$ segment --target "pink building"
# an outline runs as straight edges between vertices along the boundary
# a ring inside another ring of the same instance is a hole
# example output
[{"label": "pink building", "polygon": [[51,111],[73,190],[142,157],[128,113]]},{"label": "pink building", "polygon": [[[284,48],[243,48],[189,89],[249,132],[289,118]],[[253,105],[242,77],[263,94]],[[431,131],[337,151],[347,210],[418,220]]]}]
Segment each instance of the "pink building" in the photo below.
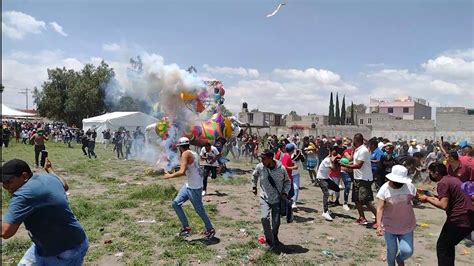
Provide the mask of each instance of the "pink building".
[{"label": "pink building", "polygon": [[415,120],[420,119],[431,120],[431,108],[426,100],[418,98],[408,96],[404,96],[393,99],[380,99],[370,98],[369,111],[371,113],[379,113],[388,114],[401,119],[406,120]]}]

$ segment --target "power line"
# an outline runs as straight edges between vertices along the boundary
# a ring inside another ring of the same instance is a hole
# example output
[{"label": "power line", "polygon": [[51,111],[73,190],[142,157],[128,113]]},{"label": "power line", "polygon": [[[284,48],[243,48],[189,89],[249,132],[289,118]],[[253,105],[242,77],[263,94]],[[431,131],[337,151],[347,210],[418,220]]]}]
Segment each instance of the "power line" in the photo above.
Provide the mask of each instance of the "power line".
[{"label": "power line", "polygon": [[28,110],[28,93],[30,89],[26,88],[24,89],[20,89],[21,91],[17,93],[24,94],[26,97],[26,110]]}]

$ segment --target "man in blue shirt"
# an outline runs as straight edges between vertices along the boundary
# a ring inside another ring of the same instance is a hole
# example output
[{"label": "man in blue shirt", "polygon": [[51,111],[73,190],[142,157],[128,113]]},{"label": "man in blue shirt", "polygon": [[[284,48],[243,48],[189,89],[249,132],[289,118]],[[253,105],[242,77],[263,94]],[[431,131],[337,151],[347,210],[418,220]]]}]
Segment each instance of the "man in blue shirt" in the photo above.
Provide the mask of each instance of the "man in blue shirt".
[{"label": "man in blue shirt", "polygon": [[11,194],[8,209],[2,223],[2,238],[7,239],[15,235],[22,222],[25,226],[33,243],[19,263],[19,265],[81,265],[88,248],[88,240],[82,227],[70,209],[66,194],[67,186],[65,181],[52,173],[51,163],[46,160],[45,169],[48,173],[33,174],[27,163],[18,159],[14,159],[5,163],[2,167],[2,187]]},{"label": "man in blue shirt", "polygon": [[385,177],[381,172],[381,159],[384,154],[382,150],[378,147],[378,142],[376,138],[371,138],[373,139],[370,139],[368,144],[371,155],[370,159],[371,161],[371,167],[373,175],[377,190],[385,183]]}]

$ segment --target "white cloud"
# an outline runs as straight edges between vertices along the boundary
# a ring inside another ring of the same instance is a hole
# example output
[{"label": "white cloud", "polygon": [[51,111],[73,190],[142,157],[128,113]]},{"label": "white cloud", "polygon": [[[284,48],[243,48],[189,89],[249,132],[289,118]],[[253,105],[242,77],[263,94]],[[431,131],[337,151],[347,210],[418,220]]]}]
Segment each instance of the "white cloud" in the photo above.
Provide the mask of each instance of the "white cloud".
[{"label": "white cloud", "polygon": [[68,34],[64,32],[62,26],[60,25],[56,22],[50,22],[49,24],[53,29],[55,31],[59,34],[65,37],[69,36],[68,35]]},{"label": "white cloud", "polygon": [[450,50],[443,53],[442,55],[450,57],[460,58],[462,59],[471,61],[474,60],[474,48],[468,48],[470,49],[458,50]]},{"label": "white cloud", "polygon": [[292,80],[302,80],[315,81],[324,84],[332,84],[337,82],[341,80],[340,76],[332,71],[321,69],[309,68],[305,70],[291,69],[275,69],[272,74],[282,78]]},{"label": "white cloud", "polygon": [[105,51],[113,52],[118,51],[121,49],[120,45],[116,43],[112,43],[108,44],[104,44],[102,45],[102,49]]},{"label": "white cloud", "polygon": [[[18,107],[24,106],[25,99],[16,93],[15,89],[22,88],[28,88],[33,89],[35,86],[40,88],[43,82],[48,79],[47,69],[55,68],[57,67],[78,70],[82,69],[85,63],[90,63],[86,60],[82,60],[78,58],[70,57],[65,56],[63,52],[59,50],[44,50],[34,53],[15,51],[8,54],[4,54],[2,58],[2,83],[9,92],[2,95],[3,99],[7,103],[12,104]],[[32,98],[30,97],[29,102],[32,103]]]},{"label": "white cloud", "polygon": [[[242,102],[247,102],[250,109],[260,108],[260,110],[271,111],[284,114],[294,110],[301,114],[310,113],[314,112],[323,114],[327,113],[329,95],[331,91],[335,93],[338,92],[341,100],[344,94],[348,96],[346,104],[349,102],[349,95],[356,94],[359,90],[356,85],[347,82],[341,79],[339,75],[331,71],[325,70],[308,69],[304,70],[294,69],[276,69],[272,71],[269,79],[242,80],[233,85],[227,86],[226,95],[226,105],[229,105],[229,109],[235,111],[240,111]],[[350,99],[355,99],[352,95]]]},{"label": "white cloud", "polygon": [[469,61],[462,58],[451,57],[447,56],[441,56],[434,59],[431,59],[421,65],[429,74],[462,79],[473,79],[474,71],[474,63],[473,58]]},{"label": "white cloud", "polygon": [[13,11],[2,12],[2,34],[10,38],[19,40],[24,38],[28,34],[38,34],[46,29],[46,22],[38,20],[31,16],[27,14],[21,12]]},{"label": "white cloud", "polygon": [[389,97],[405,95],[417,97],[426,99],[433,104],[440,105],[473,107],[474,91],[473,87],[474,81],[474,56],[472,56],[474,49],[449,51],[440,56],[428,60],[424,63],[420,64],[422,68],[413,70],[405,69],[384,69],[374,72],[365,75],[365,80],[373,87],[370,93],[372,97]]},{"label": "white cloud", "polygon": [[210,66],[206,64],[202,66],[205,68],[204,69],[211,74],[216,75],[224,75],[228,77],[232,77],[253,78],[257,78],[259,77],[259,73],[257,69],[246,69],[242,67],[236,68],[228,67]]}]

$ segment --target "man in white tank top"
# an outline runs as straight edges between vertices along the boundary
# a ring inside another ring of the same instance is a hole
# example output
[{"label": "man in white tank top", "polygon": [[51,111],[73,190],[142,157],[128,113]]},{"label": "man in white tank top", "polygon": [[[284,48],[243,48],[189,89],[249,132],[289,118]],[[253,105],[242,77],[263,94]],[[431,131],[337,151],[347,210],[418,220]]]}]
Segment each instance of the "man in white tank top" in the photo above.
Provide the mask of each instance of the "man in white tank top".
[{"label": "man in white tank top", "polygon": [[180,170],[172,174],[165,172],[164,178],[167,179],[186,175],[188,180],[186,184],[182,187],[173,201],[172,205],[182,225],[182,229],[179,235],[187,238],[190,235],[191,231],[188,221],[182,206],[187,200],[191,201],[197,214],[201,217],[205,225],[206,229],[203,233],[207,239],[211,239],[215,236],[215,231],[207,214],[205,211],[202,201],[202,194],[203,178],[201,175],[199,165],[199,158],[197,154],[189,149],[189,138],[183,137],[178,140],[177,146],[181,154]]}]

